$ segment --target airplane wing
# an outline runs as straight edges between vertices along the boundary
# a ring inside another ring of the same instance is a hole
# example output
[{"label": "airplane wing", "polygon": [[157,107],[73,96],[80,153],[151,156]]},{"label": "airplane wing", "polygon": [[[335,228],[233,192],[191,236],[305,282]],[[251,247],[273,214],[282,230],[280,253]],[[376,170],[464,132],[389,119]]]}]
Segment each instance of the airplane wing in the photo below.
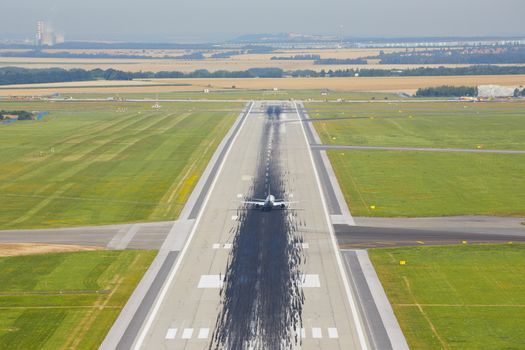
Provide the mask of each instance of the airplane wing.
[{"label": "airplane wing", "polygon": [[261,206],[264,205],[265,202],[263,201],[242,201],[242,203],[246,204],[259,205]]},{"label": "airplane wing", "polygon": [[287,206],[291,204],[298,203],[300,202],[296,201],[280,201],[276,200],[274,203],[274,206],[284,206],[282,205]]}]

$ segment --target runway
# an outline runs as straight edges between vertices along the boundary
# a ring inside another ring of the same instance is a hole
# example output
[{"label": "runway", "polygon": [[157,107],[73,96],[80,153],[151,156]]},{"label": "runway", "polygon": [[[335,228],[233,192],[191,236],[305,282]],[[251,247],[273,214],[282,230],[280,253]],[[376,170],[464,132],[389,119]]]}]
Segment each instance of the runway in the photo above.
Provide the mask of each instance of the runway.
[{"label": "runway", "polygon": [[[170,272],[158,298],[133,342],[134,349],[234,349],[241,348],[264,349],[294,348],[311,349],[360,349],[368,346],[354,300],[351,296],[333,234],[323,202],[302,124],[281,122],[299,118],[290,102],[282,106],[282,114],[267,115],[266,103],[256,103],[242,126],[206,199],[178,263]],[[277,210],[266,212],[251,209],[241,202],[244,198],[265,197],[269,191],[278,198],[299,202],[290,210]]]}]

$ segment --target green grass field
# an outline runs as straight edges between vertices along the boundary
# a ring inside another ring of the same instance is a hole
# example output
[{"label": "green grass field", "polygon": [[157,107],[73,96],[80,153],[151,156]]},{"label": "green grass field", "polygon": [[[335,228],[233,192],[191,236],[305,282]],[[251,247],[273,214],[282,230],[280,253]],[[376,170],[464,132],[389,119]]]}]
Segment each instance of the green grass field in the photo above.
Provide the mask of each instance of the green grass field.
[{"label": "green grass field", "polygon": [[[525,342],[525,333],[523,327],[525,318],[525,245],[485,245],[380,249],[373,249],[369,251],[370,256],[411,349],[522,349]],[[408,263],[403,266],[399,264],[400,259]]]},{"label": "green grass field", "polygon": [[99,346],[138,282],[156,254],[154,251],[91,251],[85,252],[34,255],[0,258],[0,344],[0,349],[95,349]]},{"label": "green grass field", "polygon": [[525,182],[522,177],[525,172],[525,155],[517,154],[489,154],[371,151],[363,151],[334,150],[327,151],[352,214],[357,216],[406,217],[461,215],[503,215],[516,216],[525,215]]},{"label": "green grass field", "polygon": [[[122,93],[117,96],[130,99],[158,98],[161,99],[181,99],[204,100],[208,99],[213,100],[287,100],[291,99],[306,100],[310,99],[315,100],[322,100],[335,101],[339,99],[348,100],[370,100],[373,98],[377,100],[392,99],[403,99],[407,98],[392,93],[370,92],[356,92],[332,91],[325,95],[321,95],[321,90],[281,90],[277,91],[269,90],[258,90],[232,89],[230,90],[211,91],[209,94],[197,91],[163,92],[155,94],[147,93]],[[115,97],[115,94],[101,92],[96,94],[85,93],[65,94],[63,96],[72,96],[76,98],[100,98]]]},{"label": "green grass field", "polygon": [[8,125],[0,125],[0,161],[3,167],[0,175],[0,229],[75,226],[147,221],[175,220],[216,148],[242,108],[242,104],[212,103],[165,103],[160,110],[153,110],[150,103],[28,103],[1,103],[1,109],[11,110],[18,109],[50,111],[50,115],[42,121],[21,121]]},{"label": "green grass field", "polygon": [[376,103],[342,104],[331,103],[317,104],[308,104],[310,118],[324,117],[368,117],[363,119],[353,119],[321,121],[314,123],[323,143],[330,144],[379,146],[475,148],[479,146],[486,149],[518,149],[525,150],[525,102],[489,103],[462,103],[438,102],[432,103],[413,102],[409,103]]},{"label": "green grass field", "polygon": [[[408,217],[456,215],[525,215],[525,183],[522,178],[525,171],[525,154],[489,154],[376,151],[334,150],[328,153],[346,199],[353,214],[359,216]],[[322,120],[313,122],[324,144],[413,147],[508,149],[525,150],[525,102],[486,103],[416,102],[399,103],[309,103],[307,107],[312,118],[362,117],[357,119],[334,120]]]}]

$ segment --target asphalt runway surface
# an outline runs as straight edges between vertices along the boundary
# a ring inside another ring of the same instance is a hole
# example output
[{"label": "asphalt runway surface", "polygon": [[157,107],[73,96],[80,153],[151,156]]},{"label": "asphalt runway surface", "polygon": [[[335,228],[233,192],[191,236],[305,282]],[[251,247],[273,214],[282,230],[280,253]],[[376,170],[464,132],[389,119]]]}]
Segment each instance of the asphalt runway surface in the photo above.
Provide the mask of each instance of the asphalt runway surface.
[{"label": "asphalt runway surface", "polygon": [[[268,106],[264,103],[256,103],[239,132],[211,189],[189,239],[157,300],[135,340],[133,348],[198,349],[317,349],[361,349],[366,341],[357,311],[345,285],[346,274],[336,251],[335,239],[332,235],[301,123],[288,124],[280,122],[298,118],[290,102],[284,102],[280,113],[266,114]],[[241,201],[255,197],[265,197],[270,191],[275,197],[298,202],[290,209],[265,212],[248,207]]]},{"label": "asphalt runway surface", "polygon": [[525,230],[521,235],[517,232],[507,233],[488,233],[466,232],[458,230],[443,230],[438,227],[431,229],[399,228],[393,227],[348,226],[347,225],[334,225],[335,230],[339,244],[340,249],[361,249],[383,247],[408,246],[429,245],[443,245],[471,243],[499,243],[518,242],[525,243]]}]

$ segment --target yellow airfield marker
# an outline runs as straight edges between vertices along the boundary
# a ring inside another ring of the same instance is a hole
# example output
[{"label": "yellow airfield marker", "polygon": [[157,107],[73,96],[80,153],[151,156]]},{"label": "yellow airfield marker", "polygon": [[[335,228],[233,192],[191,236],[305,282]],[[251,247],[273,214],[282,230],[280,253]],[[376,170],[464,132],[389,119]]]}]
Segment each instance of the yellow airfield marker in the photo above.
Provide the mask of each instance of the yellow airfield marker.
[{"label": "yellow airfield marker", "polygon": [[370,209],[376,209],[376,206],[374,205],[370,205]]},{"label": "yellow airfield marker", "polygon": [[399,265],[406,265],[406,261],[404,260],[400,260],[399,263]]},{"label": "yellow airfield marker", "polygon": [[468,241],[464,240],[463,239],[462,244],[467,244],[467,242]]},{"label": "yellow airfield marker", "polygon": [[418,244],[426,244],[422,241],[417,241]]}]

